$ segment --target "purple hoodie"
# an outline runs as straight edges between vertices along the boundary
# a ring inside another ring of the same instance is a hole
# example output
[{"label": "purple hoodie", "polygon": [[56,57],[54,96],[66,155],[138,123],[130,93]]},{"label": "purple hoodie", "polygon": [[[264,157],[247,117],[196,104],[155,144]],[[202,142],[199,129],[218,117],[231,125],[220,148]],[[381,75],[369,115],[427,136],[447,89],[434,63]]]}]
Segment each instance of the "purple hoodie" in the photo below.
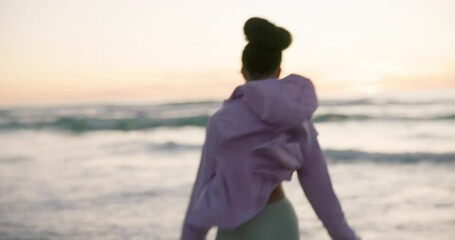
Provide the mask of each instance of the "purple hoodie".
[{"label": "purple hoodie", "polygon": [[317,133],[311,121],[312,115],[319,105],[314,87],[310,80],[301,76],[292,74],[280,80],[270,79],[248,82],[236,88],[229,99],[225,100],[221,109],[210,117],[206,130],[206,138],[197,175],[184,221],[181,240],[202,240],[213,225],[225,229],[232,229],[247,221],[264,208],[273,189],[283,180],[290,180],[294,171],[297,171],[299,183],[316,213],[333,239],[354,240],[355,234],[346,221],[341,207],[332,186],[326,163],[317,139]]}]

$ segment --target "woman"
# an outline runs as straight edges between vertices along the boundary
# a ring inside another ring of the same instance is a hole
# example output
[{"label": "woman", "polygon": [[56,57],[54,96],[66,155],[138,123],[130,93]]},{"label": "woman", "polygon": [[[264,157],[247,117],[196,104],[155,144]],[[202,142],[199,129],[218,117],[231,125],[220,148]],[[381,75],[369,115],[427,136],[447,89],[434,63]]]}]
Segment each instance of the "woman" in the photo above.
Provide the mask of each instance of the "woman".
[{"label": "woman", "polygon": [[299,182],[316,213],[333,239],[357,240],[354,232],[347,223],[338,200],[333,190],[326,163],[317,140],[317,133],[310,119],[318,106],[314,87],[309,79],[293,74],[279,80],[282,51],[291,44],[291,36],[288,31],[260,18],[251,18],[245,23],[244,30],[248,43],[243,51],[242,60],[243,65],[242,70],[246,83],[237,87],[229,98],[224,101],[222,108],[212,115],[208,122],[201,160],[184,222],[181,239],[186,240],[204,239],[211,226],[218,226],[216,240],[254,240],[259,239],[294,240],[299,238],[297,217],[291,204],[285,195],[281,185],[282,180],[289,181],[294,171],[298,174]]}]

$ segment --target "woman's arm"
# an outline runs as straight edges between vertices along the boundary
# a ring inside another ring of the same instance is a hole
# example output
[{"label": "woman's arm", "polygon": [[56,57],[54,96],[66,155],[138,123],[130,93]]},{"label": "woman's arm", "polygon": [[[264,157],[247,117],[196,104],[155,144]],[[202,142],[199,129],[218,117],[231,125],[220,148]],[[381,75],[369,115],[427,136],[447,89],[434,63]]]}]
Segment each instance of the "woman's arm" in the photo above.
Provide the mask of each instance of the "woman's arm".
[{"label": "woman's arm", "polygon": [[204,188],[206,188],[210,181],[212,181],[216,171],[216,164],[215,160],[212,156],[212,151],[216,148],[218,137],[214,127],[214,122],[209,118],[205,132],[205,141],[202,147],[201,157],[200,160],[195,181],[192,188],[190,198],[185,215],[180,239],[183,240],[204,240],[211,226],[209,225],[205,225],[199,226],[194,224],[194,222],[200,222],[193,220],[200,218],[200,213],[195,213],[192,211],[201,195]]},{"label": "woman's arm", "polygon": [[203,186],[203,179],[205,172],[211,168],[205,160],[203,156],[206,154],[206,148],[207,144],[204,143],[203,148],[201,160],[198,169],[195,182],[192,188],[190,199],[185,216],[184,220],[181,234],[180,239],[183,240],[204,240],[210,227],[206,227],[196,226],[193,225],[188,221],[191,214],[191,210],[196,200],[198,194]]},{"label": "woman's arm", "polygon": [[297,171],[299,182],[305,194],[317,215],[327,230],[332,239],[337,240],[353,240],[358,239],[353,231],[349,226],[345,219],[345,217],[338,199],[333,189],[325,158],[318,143],[317,134],[316,130],[311,122],[307,122],[305,133],[306,136],[301,138],[301,146],[303,157],[303,166]]}]

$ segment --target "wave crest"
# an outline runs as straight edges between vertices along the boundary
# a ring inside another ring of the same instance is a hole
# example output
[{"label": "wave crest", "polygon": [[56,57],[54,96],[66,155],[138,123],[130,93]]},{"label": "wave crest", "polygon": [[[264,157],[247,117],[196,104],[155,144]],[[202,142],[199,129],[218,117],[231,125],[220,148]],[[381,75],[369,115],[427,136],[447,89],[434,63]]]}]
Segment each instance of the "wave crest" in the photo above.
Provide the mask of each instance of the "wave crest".
[{"label": "wave crest", "polygon": [[99,130],[115,130],[126,131],[147,129],[159,127],[172,127],[195,126],[203,127],[207,123],[209,116],[207,115],[202,115],[200,116],[161,119],[139,118],[108,119],[102,119],[86,117],[61,117],[51,121],[24,122],[14,121],[0,124],[0,129],[30,129],[34,130],[49,129],[66,130],[76,132]]}]

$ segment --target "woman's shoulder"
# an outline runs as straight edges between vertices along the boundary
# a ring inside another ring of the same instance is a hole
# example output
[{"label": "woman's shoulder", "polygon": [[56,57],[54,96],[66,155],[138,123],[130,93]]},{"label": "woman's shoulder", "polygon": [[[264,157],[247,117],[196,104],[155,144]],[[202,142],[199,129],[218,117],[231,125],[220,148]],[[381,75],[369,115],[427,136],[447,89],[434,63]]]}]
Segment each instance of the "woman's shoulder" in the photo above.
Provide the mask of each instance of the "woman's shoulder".
[{"label": "woman's shoulder", "polygon": [[254,132],[261,131],[267,127],[264,123],[259,120],[254,113],[249,110],[242,102],[237,100],[224,105],[210,117],[208,125],[210,129],[218,132],[220,136],[224,139],[229,139],[234,137],[238,137],[250,134]]},{"label": "woman's shoulder", "polygon": [[213,121],[228,123],[244,122],[251,119],[254,119],[254,116],[240,99],[236,99],[234,100],[226,103],[211,116],[211,118],[215,120]]}]

